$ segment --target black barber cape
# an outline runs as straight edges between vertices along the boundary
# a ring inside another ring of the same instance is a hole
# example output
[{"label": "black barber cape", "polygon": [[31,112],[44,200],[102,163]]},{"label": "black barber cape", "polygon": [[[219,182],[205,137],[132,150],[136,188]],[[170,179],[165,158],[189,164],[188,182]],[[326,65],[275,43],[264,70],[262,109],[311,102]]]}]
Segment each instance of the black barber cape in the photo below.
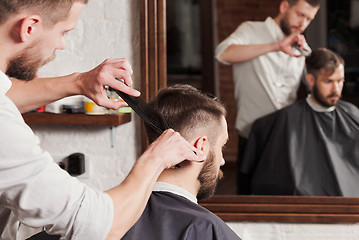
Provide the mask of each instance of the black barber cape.
[{"label": "black barber cape", "polygon": [[251,177],[252,194],[271,195],[306,195],[359,197],[359,109],[347,102],[339,100],[333,112],[315,112],[304,99],[287,107],[259,119],[253,124],[242,164],[240,168],[242,173]]},{"label": "black barber cape", "polygon": [[121,240],[207,240],[240,240],[240,238],[217,216],[201,206],[181,196],[168,192],[157,191],[152,193],[144,212],[138,221],[125,235]]},{"label": "black barber cape", "polygon": [[25,240],[60,240],[61,236],[59,235],[50,235],[48,234],[44,231],[40,232],[38,234],[34,235],[31,237]]}]

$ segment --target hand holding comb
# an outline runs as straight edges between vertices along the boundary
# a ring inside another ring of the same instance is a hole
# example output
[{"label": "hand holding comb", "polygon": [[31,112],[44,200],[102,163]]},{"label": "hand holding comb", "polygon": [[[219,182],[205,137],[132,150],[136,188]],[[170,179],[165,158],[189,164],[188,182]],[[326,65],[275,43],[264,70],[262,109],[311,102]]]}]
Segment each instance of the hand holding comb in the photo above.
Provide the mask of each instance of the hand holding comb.
[{"label": "hand holding comb", "polygon": [[139,96],[140,97],[135,97],[115,89],[112,89],[138,114],[153,130],[154,130],[160,135],[166,130],[169,128],[169,127],[163,116],[151,107]]}]

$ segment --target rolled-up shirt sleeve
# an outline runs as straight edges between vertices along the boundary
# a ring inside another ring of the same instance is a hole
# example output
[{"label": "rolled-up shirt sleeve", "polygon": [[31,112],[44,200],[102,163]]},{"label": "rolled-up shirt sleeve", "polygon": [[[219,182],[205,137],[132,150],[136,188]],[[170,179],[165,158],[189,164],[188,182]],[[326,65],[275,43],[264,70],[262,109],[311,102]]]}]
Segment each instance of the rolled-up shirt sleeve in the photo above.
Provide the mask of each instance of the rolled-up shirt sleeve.
[{"label": "rolled-up shirt sleeve", "polygon": [[219,62],[223,64],[230,65],[231,63],[226,61],[222,61],[221,62],[220,57],[225,50],[232,45],[250,44],[249,43],[246,34],[246,32],[250,31],[250,27],[247,23],[243,23],[230,35],[219,44],[217,46],[215,50],[215,57]]},{"label": "rolled-up shirt sleeve", "polygon": [[4,95],[0,95],[0,141],[1,145],[0,152],[0,206],[10,209],[23,224],[32,227],[45,227],[48,233],[62,235],[61,239],[92,239],[96,240],[105,239],[112,225],[113,213],[113,204],[109,195],[100,191],[90,188],[73,177],[59,167],[53,160],[49,153],[41,149],[38,139],[24,121],[16,106]]}]

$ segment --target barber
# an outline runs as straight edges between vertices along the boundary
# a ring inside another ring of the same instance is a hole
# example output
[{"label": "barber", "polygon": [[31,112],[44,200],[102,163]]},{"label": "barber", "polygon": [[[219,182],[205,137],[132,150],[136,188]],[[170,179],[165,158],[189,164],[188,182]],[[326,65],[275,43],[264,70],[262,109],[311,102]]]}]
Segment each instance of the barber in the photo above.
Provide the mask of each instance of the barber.
[{"label": "barber", "polygon": [[[132,71],[130,64],[125,59],[108,59],[91,71],[83,73],[76,73],[60,78],[32,80],[40,67],[50,60],[56,50],[65,48],[65,34],[73,29],[87,0],[59,0],[55,1],[45,0],[32,1],[28,0],[2,0],[0,6],[0,146],[0,233],[2,237],[9,217],[13,214],[24,224],[31,227],[44,227],[48,233],[61,235],[61,239],[120,239],[137,220],[142,212],[152,191],[155,182],[162,171],[186,159],[196,161],[204,160],[203,153],[194,148],[177,133],[172,130],[165,131],[145,152],[137,161],[126,179],[119,185],[105,192],[94,190],[70,176],[55,163],[49,153],[40,148],[39,142],[30,128],[23,120],[21,113],[64,97],[79,94],[87,96],[102,106],[117,109],[124,104],[107,99],[105,86],[109,86],[137,97],[140,93],[130,87]],[[16,232],[11,232],[10,239],[16,239]],[[114,79],[116,78],[124,79],[124,83]],[[9,80],[10,76],[21,80]]]}]

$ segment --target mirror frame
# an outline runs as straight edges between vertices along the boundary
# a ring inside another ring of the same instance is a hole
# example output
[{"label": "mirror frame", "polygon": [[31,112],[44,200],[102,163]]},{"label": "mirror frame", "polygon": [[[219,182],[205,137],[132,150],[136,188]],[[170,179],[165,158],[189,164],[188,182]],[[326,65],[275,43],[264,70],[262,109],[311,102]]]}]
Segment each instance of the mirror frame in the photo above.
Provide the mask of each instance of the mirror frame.
[{"label": "mirror frame", "polygon": [[[289,196],[248,196],[226,195],[215,195],[210,199],[199,203],[227,222],[294,222],[317,223],[352,223],[359,222],[359,198],[329,197]],[[140,0],[141,62],[141,89],[143,98],[147,101],[156,95],[158,90],[166,86],[166,0]],[[142,146],[147,146],[144,132],[142,129]]]}]

